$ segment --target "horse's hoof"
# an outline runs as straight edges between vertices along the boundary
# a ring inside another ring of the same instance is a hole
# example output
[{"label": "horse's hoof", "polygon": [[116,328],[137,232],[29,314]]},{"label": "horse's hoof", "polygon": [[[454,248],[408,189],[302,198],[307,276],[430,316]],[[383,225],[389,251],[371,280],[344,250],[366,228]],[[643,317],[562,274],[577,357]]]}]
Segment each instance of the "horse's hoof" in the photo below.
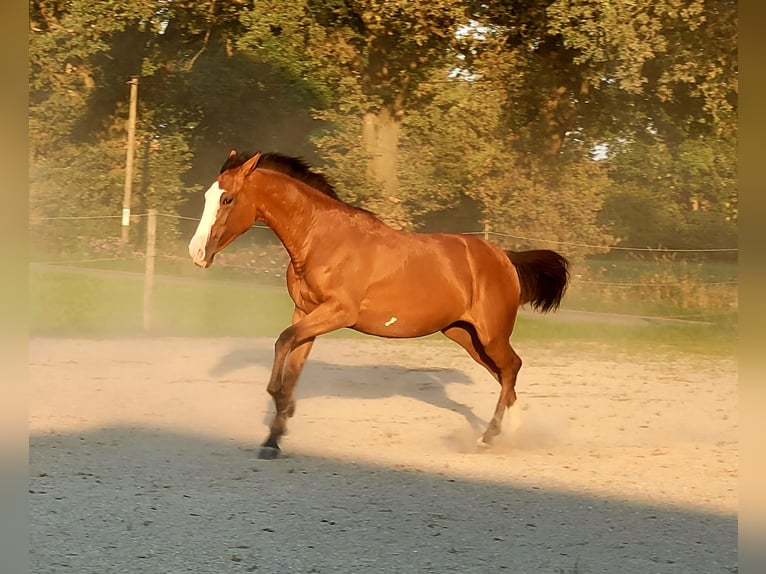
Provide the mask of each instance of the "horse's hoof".
[{"label": "horse's hoof", "polygon": [[274,460],[280,456],[280,449],[278,448],[267,446],[262,446],[258,454],[258,458],[264,460]]},{"label": "horse's hoof", "polygon": [[491,443],[486,441],[485,441],[484,437],[479,437],[476,442],[477,446],[481,448],[482,449],[487,449],[491,447]]}]

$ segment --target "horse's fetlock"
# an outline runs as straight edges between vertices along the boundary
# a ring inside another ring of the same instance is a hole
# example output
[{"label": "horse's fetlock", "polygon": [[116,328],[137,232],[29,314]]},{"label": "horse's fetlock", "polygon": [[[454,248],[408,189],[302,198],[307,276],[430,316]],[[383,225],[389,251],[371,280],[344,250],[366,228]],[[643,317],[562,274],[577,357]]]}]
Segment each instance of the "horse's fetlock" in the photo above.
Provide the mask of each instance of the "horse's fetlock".
[{"label": "horse's fetlock", "polygon": [[282,385],[281,381],[270,381],[267,387],[267,391],[272,397],[276,402],[282,391]]}]

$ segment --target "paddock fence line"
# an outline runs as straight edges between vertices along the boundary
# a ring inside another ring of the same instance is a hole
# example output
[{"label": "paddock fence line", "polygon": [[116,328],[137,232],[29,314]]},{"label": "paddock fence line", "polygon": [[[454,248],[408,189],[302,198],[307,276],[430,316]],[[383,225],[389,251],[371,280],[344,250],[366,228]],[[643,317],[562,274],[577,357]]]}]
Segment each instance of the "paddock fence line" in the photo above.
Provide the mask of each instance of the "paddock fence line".
[{"label": "paddock fence line", "polygon": [[[633,298],[652,298],[658,301],[682,298],[689,310],[654,312],[651,317],[659,319],[702,321],[708,318],[735,312],[738,307],[736,265],[731,266],[728,275],[718,276],[705,272],[704,265],[672,261],[677,254],[700,254],[739,253],[737,248],[662,249],[588,244],[522,236],[485,229],[480,231],[465,231],[465,235],[480,235],[492,240],[509,239],[526,242],[530,245],[608,249],[617,252],[638,254],[636,260],[600,260],[600,268],[581,266],[573,268],[568,296],[575,299],[573,311],[594,311],[598,313],[629,302]],[[92,215],[30,218],[29,222],[33,244],[30,269],[42,268],[75,270],[101,269],[106,272],[125,272],[143,275],[143,329],[152,331],[154,290],[159,268],[161,277],[167,278],[178,274],[180,268],[192,266],[185,246],[199,219],[150,209],[143,213],[131,214],[131,234],[135,239],[126,245],[119,245],[119,230],[86,232],[82,226],[121,219],[119,215]],[[279,280],[284,287],[284,271],[289,261],[287,254],[269,227],[256,223],[252,228],[258,235],[247,241],[238,240],[239,248],[233,244],[216,257],[215,268],[229,270],[234,274],[226,281],[246,283],[252,281],[253,272],[257,273],[259,282]],[[77,249],[60,249],[54,256],[49,247],[34,245],[37,239],[45,237],[45,227],[58,224],[78,226],[61,235],[76,237]],[[648,264],[639,260],[645,256],[669,258],[664,261],[652,261],[653,273],[648,280],[635,275],[632,279],[615,280],[610,277],[626,275],[629,268]],[[603,303],[603,310],[593,304],[577,305],[578,301],[588,296]],[[186,276],[185,280],[205,282],[207,278]],[[172,229],[166,229],[160,224],[164,221],[172,222]],[[678,275],[678,270],[685,266],[686,274]]]}]

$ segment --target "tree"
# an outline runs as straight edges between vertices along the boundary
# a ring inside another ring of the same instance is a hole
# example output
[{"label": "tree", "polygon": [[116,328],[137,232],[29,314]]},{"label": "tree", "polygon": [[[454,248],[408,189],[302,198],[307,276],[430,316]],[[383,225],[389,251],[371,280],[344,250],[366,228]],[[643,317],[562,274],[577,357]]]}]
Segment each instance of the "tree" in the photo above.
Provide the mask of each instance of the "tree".
[{"label": "tree", "polygon": [[[436,68],[443,69],[445,61],[453,61],[461,41],[456,33],[466,23],[465,2],[454,0],[404,2],[396,0],[336,0],[332,2],[305,0],[285,4],[271,0],[255,3],[242,20],[247,29],[239,45],[256,56],[281,66],[295,77],[308,78],[316,90],[324,96],[322,104],[315,111],[315,116],[331,127],[317,138],[317,143],[336,178],[343,181],[345,174],[350,174],[347,187],[360,190],[363,196],[377,187],[383,201],[378,206],[389,211],[390,220],[404,224],[410,218],[395,208],[400,205],[398,152],[403,119],[410,109],[413,91]],[[365,183],[354,170],[364,164]]]},{"label": "tree", "polygon": [[518,249],[538,247],[560,248],[565,243],[568,254],[577,255],[600,251],[599,247],[577,248],[572,243],[599,246],[609,242],[611,236],[596,221],[608,184],[607,173],[603,165],[575,146],[569,146],[554,160],[547,159],[526,147],[524,139],[510,121],[506,111],[511,104],[507,99],[513,96],[502,84],[491,82],[486,77],[484,81],[460,81],[448,85],[428,84],[421,88],[422,107],[419,114],[406,119],[402,156],[411,167],[403,180],[418,201],[419,215],[424,215],[430,209],[439,209],[442,217],[451,213],[443,208],[453,205],[462,210],[476,205],[477,217],[468,229],[479,229],[482,224],[495,233],[492,238],[509,248]]},{"label": "tree", "polygon": [[653,2],[582,0],[561,0],[549,6],[550,28],[561,34],[563,45],[577,52],[577,60],[588,72],[585,80],[609,96],[600,106],[611,111],[619,129],[599,130],[597,125],[588,129],[600,131],[612,150],[609,172],[616,184],[600,220],[617,228],[628,244],[685,248],[735,245],[736,241],[736,136],[738,80],[737,73],[737,3],[733,1],[671,0]]},{"label": "tree", "polygon": [[[162,15],[162,2],[137,3],[118,0],[105,2],[33,0],[30,4],[32,34],[30,40],[30,153],[32,164],[31,196],[33,203],[50,215],[71,215],[87,209],[90,214],[118,212],[121,199],[117,182],[124,178],[125,138],[124,134],[129,78],[142,72],[147,80],[141,84],[142,94],[152,92],[151,70],[160,70],[149,58],[163,42],[168,14]],[[169,119],[140,97],[139,125],[137,131],[137,183],[146,193],[137,197],[143,202],[174,210],[185,188],[178,177],[188,159],[188,142],[178,134],[185,118]],[[171,61],[166,52],[165,65]]]},{"label": "tree", "polygon": [[[273,149],[304,156],[329,174],[348,200],[369,207],[396,225],[437,227],[433,215],[463,210],[462,230],[486,222],[495,231],[536,241],[602,245],[618,239],[666,246],[673,236],[689,244],[715,236],[726,245],[736,224],[736,3],[731,0],[546,0],[504,1],[299,0],[292,2],[230,0],[129,2],[125,0],[30,0],[30,119],[31,193],[34,207],[48,215],[78,212],[120,213],[128,78],[140,74],[137,204],[183,211],[194,191],[209,183],[229,149]],[[607,150],[606,161],[594,160],[595,149]],[[511,247],[524,240],[507,237]]]},{"label": "tree", "polygon": [[509,85],[508,123],[519,137],[516,148],[528,150],[554,173],[559,160],[575,151],[582,159],[600,145],[611,158],[604,166],[614,184],[606,188],[607,205],[598,220],[629,244],[667,245],[682,243],[705,247],[713,237],[695,232],[701,227],[715,232],[719,242],[729,246],[736,221],[735,158],[737,99],[736,1],[549,0],[545,1],[478,3],[474,13],[504,47],[484,59],[483,75]]},{"label": "tree", "polygon": [[[290,132],[297,152],[313,149],[303,143],[312,121],[302,100],[291,95],[295,90],[270,68],[236,53],[234,43],[241,29],[238,16],[244,4],[241,0],[210,0],[206,2],[130,2],[125,0],[87,1],[31,0],[30,5],[30,118],[31,200],[40,215],[72,215],[81,212],[113,215],[120,212],[124,174],[128,81],[131,76],[140,76],[134,202],[138,210],[151,206],[171,213],[182,207],[202,185],[208,185],[231,147],[245,148],[279,139],[284,142]],[[277,113],[263,101],[280,101]]]},{"label": "tree", "polygon": [[607,162],[613,184],[611,193],[599,218],[601,222],[620,230],[622,244],[646,247],[675,249],[730,248],[737,244],[737,220],[736,147],[732,141],[724,138],[687,139],[675,144],[649,137],[642,141],[633,141],[614,150],[612,156]]}]

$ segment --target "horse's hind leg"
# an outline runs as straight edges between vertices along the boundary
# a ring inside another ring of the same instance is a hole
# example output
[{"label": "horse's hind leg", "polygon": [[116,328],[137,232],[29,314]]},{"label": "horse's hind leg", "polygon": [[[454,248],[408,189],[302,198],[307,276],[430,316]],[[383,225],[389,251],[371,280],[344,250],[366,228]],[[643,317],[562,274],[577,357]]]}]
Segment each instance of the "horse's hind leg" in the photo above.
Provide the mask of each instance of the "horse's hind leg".
[{"label": "horse's hind leg", "polygon": [[507,338],[501,338],[484,345],[485,352],[497,366],[501,388],[500,396],[493,416],[484,434],[479,440],[479,445],[484,446],[490,445],[492,441],[500,432],[505,411],[511,407],[516,401],[515,385],[518,373],[522,365],[522,361],[511,346]]},{"label": "horse's hind leg", "polygon": [[501,385],[501,393],[493,416],[485,432],[479,440],[479,445],[488,446],[494,437],[499,435],[505,411],[516,401],[515,384],[522,362],[511,346],[507,337],[499,337],[486,344],[482,343],[475,326],[469,323],[459,322],[441,331],[448,337],[466,349],[474,360],[486,368]]},{"label": "horse's hind leg", "polygon": [[494,362],[487,354],[477,335],[475,327],[471,324],[466,322],[457,322],[442,330],[443,334],[463,347],[475,361],[481,365],[500,383],[500,372]]}]

